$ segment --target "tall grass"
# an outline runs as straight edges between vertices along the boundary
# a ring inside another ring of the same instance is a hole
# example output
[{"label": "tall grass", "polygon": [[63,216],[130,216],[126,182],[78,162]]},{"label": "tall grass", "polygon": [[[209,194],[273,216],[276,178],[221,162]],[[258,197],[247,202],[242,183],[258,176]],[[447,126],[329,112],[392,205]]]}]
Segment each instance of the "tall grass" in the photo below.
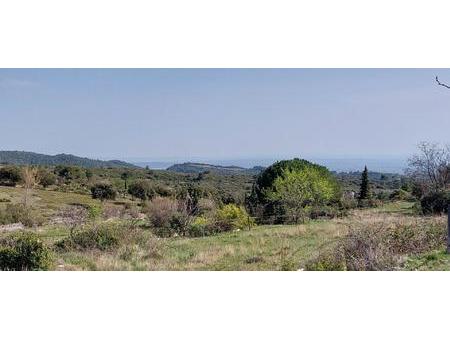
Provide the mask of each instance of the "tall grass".
[{"label": "tall grass", "polygon": [[306,265],[306,270],[354,270],[358,271],[395,270],[401,268],[406,259],[410,255],[418,254],[438,249],[443,249],[446,241],[446,232],[445,219],[441,217],[424,217],[372,215],[372,217],[356,218],[347,227],[345,234],[341,237],[329,248],[320,252],[317,257],[309,261]]}]

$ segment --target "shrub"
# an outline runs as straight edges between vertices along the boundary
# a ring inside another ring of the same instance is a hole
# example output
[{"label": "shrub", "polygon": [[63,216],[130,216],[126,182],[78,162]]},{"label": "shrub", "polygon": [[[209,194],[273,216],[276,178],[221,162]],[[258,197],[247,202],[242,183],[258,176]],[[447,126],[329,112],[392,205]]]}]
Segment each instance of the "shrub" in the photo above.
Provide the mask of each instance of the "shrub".
[{"label": "shrub", "polygon": [[97,227],[92,227],[86,228],[76,231],[68,237],[56,243],[56,248],[67,250],[71,249],[78,250],[89,250],[96,249],[104,251],[118,246],[122,234],[120,228],[116,226],[111,226],[104,225]]},{"label": "shrub", "polygon": [[78,180],[86,177],[85,171],[82,168],[74,166],[69,166],[59,165],[55,167],[55,172],[59,177],[65,181],[69,182],[73,180]]},{"label": "shrub", "polygon": [[208,227],[210,225],[211,221],[205,217],[201,216],[199,216],[194,218],[194,219],[189,226],[188,232],[189,236],[194,237],[196,237],[205,236],[209,234]]},{"label": "shrub", "polygon": [[93,199],[100,199],[101,201],[108,200],[114,200],[116,197],[117,192],[116,191],[111,184],[107,183],[98,183],[91,187],[91,194]]},{"label": "shrub", "polygon": [[35,234],[28,232],[20,232],[8,236],[0,240],[0,270],[46,270],[50,268],[52,260],[50,251]]},{"label": "shrub", "polygon": [[249,228],[256,225],[254,221],[243,208],[233,204],[228,204],[216,211],[216,219],[218,223],[227,224],[225,223],[232,225],[232,228],[239,229]]},{"label": "shrub", "polygon": [[157,197],[145,205],[144,210],[147,216],[149,221],[149,225],[154,231],[157,235],[165,237],[171,236],[177,233],[177,228],[179,228],[179,220],[177,219],[178,213],[178,205],[177,201],[169,198],[163,197]]},{"label": "shrub", "polygon": [[70,205],[59,211],[58,215],[60,218],[62,223],[69,227],[71,235],[73,234],[77,227],[78,227],[85,223],[88,217],[88,210],[86,207],[77,205]]},{"label": "shrub", "polygon": [[21,173],[19,169],[19,168],[11,166],[12,167],[4,167],[0,168],[0,185],[7,186],[14,186],[21,181]]},{"label": "shrub", "polygon": [[5,209],[3,210],[0,209],[0,224],[4,224],[21,223],[27,227],[37,226],[41,226],[44,221],[42,217],[35,215],[33,215],[30,209],[26,207],[22,204],[7,204]]},{"label": "shrub", "polygon": [[348,231],[336,244],[331,250],[320,253],[319,257],[309,262],[306,267],[309,270],[392,270],[398,268],[402,263],[406,255],[418,254],[437,249],[442,249],[446,239],[446,228],[440,221],[433,221],[423,224],[423,220],[409,219],[411,221],[390,220],[376,224],[365,224],[349,227]]},{"label": "shrub", "polygon": [[138,180],[129,185],[128,192],[131,196],[141,199],[143,201],[150,200],[154,197],[156,196],[155,188],[154,187],[149,180]]},{"label": "shrub", "polygon": [[448,207],[450,203],[450,192],[434,192],[436,193],[431,193],[422,197],[421,201],[420,201],[423,214],[427,215],[428,214],[442,214],[446,212]]},{"label": "shrub", "polygon": [[347,210],[343,208],[339,208],[336,206],[313,206],[309,211],[309,217],[312,219],[332,219],[338,217],[342,217],[346,215],[347,214]]},{"label": "shrub", "polygon": [[190,223],[188,228],[187,235],[191,237],[198,237],[214,235],[225,232],[231,231],[235,229],[234,225],[230,222],[210,219],[200,216],[194,219],[192,223]]},{"label": "shrub", "polygon": [[168,226],[173,216],[177,213],[178,209],[178,205],[177,201],[169,198],[163,197],[157,197],[145,205],[144,211],[147,215],[152,226],[157,227],[164,227]]},{"label": "shrub", "polygon": [[211,235],[218,234],[223,232],[227,232],[231,231],[235,229],[234,224],[230,222],[218,220],[211,222],[207,225],[205,231],[206,229],[205,235]]},{"label": "shrub", "polygon": [[377,199],[382,201],[386,201],[392,199],[392,197],[391,197],[393,193],[390,194],[389,192],[385,191],[381,191],[377,193],[376,196]]},{"label": "shrub", "polygon": [[215,200],[204,198],[200,198],[197,204],[197,210],[200,215],[212,215],[215,211],[217,208],[216,203],[213,201]]},{"label": "shrub", "polygon": [[45,169],[41,168],[38,171],[37,175],[37,179],[40,185],[45,188],[52,185],[56,184],[56,178],[57,178],[55,174]]},{"label": "shrub", "polygon": [[409,201],[413,199],[413,197],[409,192],[402,189],[397,189],[392,192],[389,197],[391,200],[404,201]]}]

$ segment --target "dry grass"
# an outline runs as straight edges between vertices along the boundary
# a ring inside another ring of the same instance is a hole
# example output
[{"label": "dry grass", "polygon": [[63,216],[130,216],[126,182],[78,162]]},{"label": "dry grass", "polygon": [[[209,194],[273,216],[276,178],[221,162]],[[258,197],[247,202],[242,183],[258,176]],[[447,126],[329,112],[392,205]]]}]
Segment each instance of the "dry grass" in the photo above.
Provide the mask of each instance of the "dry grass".
[{"label": "dry grass", "polygon": [[316,257],[306,264],[306,268],[310,270],[392,270],[401,268],[409,256],[424,253],[429,251],[442,249],[446,239],[446,219],[442,217],[422,217],[409,215],[399,212],[381,212],[377,210],[370,210],[355,211],[347,218],[340,221],[346,231],[335,244],[320,251]]}]

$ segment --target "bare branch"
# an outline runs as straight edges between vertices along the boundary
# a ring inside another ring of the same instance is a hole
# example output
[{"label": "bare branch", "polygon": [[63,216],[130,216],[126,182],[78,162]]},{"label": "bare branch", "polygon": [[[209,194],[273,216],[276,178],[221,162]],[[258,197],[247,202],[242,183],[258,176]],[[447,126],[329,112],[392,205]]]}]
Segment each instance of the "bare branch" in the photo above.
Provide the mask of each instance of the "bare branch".
[{"label": "bare branch", "polygon": [[436,80],[437,84],[446,88],[450,89],[450,86],[440,82],[438,78],[438,76],[436,76]]}]

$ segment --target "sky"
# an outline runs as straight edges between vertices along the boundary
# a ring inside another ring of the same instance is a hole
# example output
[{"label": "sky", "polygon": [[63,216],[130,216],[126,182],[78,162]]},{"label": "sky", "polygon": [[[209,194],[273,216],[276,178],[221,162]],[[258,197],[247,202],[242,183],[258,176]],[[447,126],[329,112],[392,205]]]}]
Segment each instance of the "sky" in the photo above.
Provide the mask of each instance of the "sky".
[{"label": "sky", "polygon": [[420,141],[449,142],[450,121],[450,90],[437,85],[434,79],[437,74],[441,81],[450,83],[450,69],[435,69],[0,69],[0,150],[25,150],[49,154],[66,153],[96,158],[145,159],[210,158],[214,159],[243,158],[313,157],[330,158],[393,158],[410,156]]}]

